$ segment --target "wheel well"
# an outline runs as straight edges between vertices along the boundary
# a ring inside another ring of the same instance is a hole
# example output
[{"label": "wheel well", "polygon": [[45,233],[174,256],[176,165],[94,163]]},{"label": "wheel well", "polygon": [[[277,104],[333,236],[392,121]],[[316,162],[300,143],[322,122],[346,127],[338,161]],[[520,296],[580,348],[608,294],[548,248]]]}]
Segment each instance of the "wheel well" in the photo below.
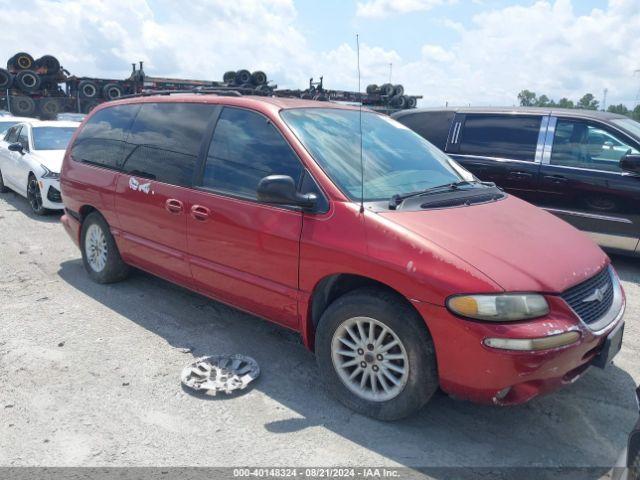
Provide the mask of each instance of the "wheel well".
[{"label": "wheel well", "polygon": [[310,308],[308,317],[307,340],[308,346],[313,347],[315,331],[322,315],[331,303],[343,295],[351,291],[364,287],[373,287],[385,290],[396,296],[398,300],[408,305],[419,315],[419,313],[412,303],[402,294],[388,285],[368,277],[352,274],[335,274],[321,280],[316,286],[312,294]]},{"label": "wheel well", "polygon": [[78,212],[80,216],[80,223],[82,223],[86,217],[87,216],[91,213],[95,211],[99,211],[94,207],[89,205],[83,205]]}]

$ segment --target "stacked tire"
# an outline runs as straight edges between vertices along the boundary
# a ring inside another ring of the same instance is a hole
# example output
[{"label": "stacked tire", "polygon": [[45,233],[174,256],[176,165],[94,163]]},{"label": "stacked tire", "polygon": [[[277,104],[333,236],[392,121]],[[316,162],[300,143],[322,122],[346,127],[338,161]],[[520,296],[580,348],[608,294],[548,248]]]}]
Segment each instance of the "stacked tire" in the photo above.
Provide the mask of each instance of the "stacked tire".
[{"label": "stacked tire", "polygon": [[18,52],[8,60],[6,69],[0,69],[0,90],[12,90],[8,100],[13,114],[21,116],[30,116],[39,111],[43,117],[53,117],[62,110],[63,102],[55,96],[60,94],[59,82],[64,78],[58,59],[51,55],[45,55],[37,59],[25,52]]},{"label": "stacked tire", "polygon": [[235,86],[247,89],[251,89],[260,92],[269,92],[273,89],[268,84],[268,78],[265,72],[261,71],[254,71],[252,72],[246,69],[242,69],[235,71],[228,71],[223,74],[223,82],[229,86]]},{"label": "stacked tire", "polygon": [[392,107],[398,109],[415,108],[417,104],[417,100],[416,97],[405,95],[405,90],[403,85],[399,84],[394,85],[390,83],[386,83],[379,86],[375,84],[368,85],[365,92],[370,95],[379,95],[382,103],[388,104]]}]

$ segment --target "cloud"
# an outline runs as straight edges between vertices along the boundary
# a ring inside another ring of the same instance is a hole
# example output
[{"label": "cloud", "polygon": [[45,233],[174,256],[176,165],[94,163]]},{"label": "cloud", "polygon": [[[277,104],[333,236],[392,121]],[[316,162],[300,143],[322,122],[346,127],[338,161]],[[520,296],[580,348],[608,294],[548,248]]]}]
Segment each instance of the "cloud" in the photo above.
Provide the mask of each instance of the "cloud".
[{"label": "cloud", "polygon": [[371,18],[384,18],[396,14],[402,14],[421,11],[426,11],[446,3],[456,3],[456,0],[370,0],[363,2],[358,2],[357,5],[356,15],[360,17]]},{"label": "cloud", "polygon": [[[636,0],[611,0],[606,9],[594,9],[586,15],[576,15],[569,0],[540,1],[528,6],[514,6],[486,11],[475,16],[468,27],[448,20],[443,22],[457,32],[458,38],[446,51],[436,45],[424,45],[420,59],[408,59],[395,70],[412,91],[424,92],[425,96],[424,104],[439,105],[447,101],[451,104],[478,104],[510,105],[517,102],[516,96],[519,91],[526,88],[557,99],[564,96],[575,99],[590,91],[599,99],[605,87],[609,89],[609,102],[633,104],[639,86],[638,77],[633,75],[634,69],[640,68],[636,53],[640,48],[640,11]],[[437,57],[444,52],[446,56],[446,65]]]},{"label": "cloud", "polygon": [[[20,2],[0,0],[0,7],[6,20],[0,30],[0,59],[7,59],[18,51],[28,51],[37,56],[50,53],[58,56],[65,67],[78,76],[128,77],[131,61],[144,60],[147,74],[183,78],[220,79],[225,70],[244,68],[263,70],[282,87],[305,88],[310,77],[324,76],[326,88],[354,90],[357,85],[355,42],[332,39],[338,46],[330,48],[310,44],[292,0],[265,0],[258,2],[247,0],[206,0],[190,3],[188,8],[176,8],[172,0],[131,0],[124,2],[89,0],[24,0]],[[526,88],[556,99],[564,96],[575,99],[590,91],[598,98],[607,87],[609,103],[634,103],[640,79],[632,73],[640,67],[637,57],[640,46],[640,10],[636,0],[610,0],[607,7],[577,15],[570,0],[539,0],[523,6],[500,8],[487,6],[469,22],[461,23],[458,18],[441,19],[441,24],[453,30],[454,39],[445,45],[433,40],[420,46],[413,58],[401,50],[384,48],[385,38],[361,38],[362,90],[369,83],[381,84],[389,80],[389,64],[393,63],[392,83],[404,83],[407,93],[424,95],[423,105],[465,104],[484,105],[511,105],[517,102],[516,93]],[[357,8],[383,15],[432,8],[450,0],[365,0]]]}]

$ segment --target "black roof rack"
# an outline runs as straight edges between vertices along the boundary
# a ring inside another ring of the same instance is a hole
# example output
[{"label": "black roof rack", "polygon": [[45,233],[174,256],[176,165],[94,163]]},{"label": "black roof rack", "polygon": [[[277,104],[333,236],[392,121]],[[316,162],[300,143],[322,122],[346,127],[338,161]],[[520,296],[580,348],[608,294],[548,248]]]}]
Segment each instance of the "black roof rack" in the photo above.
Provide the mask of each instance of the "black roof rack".
[{"label": "black roof rack", "polygon": [[122,99],[151,96],[162,95],[189,94],[211,94],[216,95],[240,97],[247,94],[265,95],[261,92],[256,92],[254,89],[226,87],[196,87],[191,89],[159,90],[144,90],[138,93],[120,96],[118,99]]}]

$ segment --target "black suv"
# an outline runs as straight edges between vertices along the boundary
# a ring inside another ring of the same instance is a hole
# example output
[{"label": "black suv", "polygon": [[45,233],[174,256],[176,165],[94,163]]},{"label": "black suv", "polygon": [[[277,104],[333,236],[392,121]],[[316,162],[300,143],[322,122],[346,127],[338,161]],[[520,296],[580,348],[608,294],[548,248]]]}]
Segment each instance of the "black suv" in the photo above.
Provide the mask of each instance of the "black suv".
[{"label": "black suv", "polygon": [[593,111],[535,108],[461,108],[457,109],[416,109],[395,114],[394,118],[419,134],[448,154],[480,179],[494,182],[505,190],[553,213],[580,229],[589,233],[601,246],[619,253],[640,255],[640,123],[618,114]]}]

